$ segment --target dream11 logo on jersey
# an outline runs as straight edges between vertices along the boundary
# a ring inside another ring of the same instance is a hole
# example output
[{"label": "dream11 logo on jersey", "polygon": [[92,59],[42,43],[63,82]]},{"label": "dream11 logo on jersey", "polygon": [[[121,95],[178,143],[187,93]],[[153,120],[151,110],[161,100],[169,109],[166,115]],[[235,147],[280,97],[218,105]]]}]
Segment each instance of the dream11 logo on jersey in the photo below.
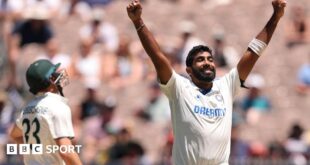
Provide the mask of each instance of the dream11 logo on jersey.
[{"label": "dream11 logo on jersey", "polygon": [[35,155],[41,154],[48,154],[60,152],[61,153],[72,153],[77,152],[75,153],[80,153],[82,145],[59,145],[61,146],[55,145],[47,145],[46,144],[44,153],[43,152],[43,145],[41,144],[18,144],[20,145],[14,144],[7,144],[6,147],[6,154],[9,155],[14,155],[21,154],[19,155],[33,154],[37,154]]}]

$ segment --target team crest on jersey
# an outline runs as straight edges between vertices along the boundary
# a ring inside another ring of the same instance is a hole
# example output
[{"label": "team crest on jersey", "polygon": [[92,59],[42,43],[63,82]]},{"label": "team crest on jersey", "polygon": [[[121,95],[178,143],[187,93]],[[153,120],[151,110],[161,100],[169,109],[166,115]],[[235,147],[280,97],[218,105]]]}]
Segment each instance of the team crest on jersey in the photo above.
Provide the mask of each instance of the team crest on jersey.
[{"label": "team crest on jersey", "polygon": [[218,95],[215,95],[216,100],[220,102],[224,101],[223,100],[223,96],[220,94],[216,94]]}]

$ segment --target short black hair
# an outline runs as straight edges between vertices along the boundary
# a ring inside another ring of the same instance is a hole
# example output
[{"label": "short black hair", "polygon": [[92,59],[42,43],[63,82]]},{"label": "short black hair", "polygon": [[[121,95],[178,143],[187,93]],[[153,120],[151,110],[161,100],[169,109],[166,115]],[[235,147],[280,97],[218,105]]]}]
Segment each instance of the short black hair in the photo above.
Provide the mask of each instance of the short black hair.
[{"label": "short black hair", "polygon": [[197,45],[199,46],[194,46],[189,52],[186,59],[186,66],[188,67],[192,66],[193,61],[195,56],[202,52],[209,52],[212,56],[212,52],[211,48],[207,47],[209,46],[201,45]]}]

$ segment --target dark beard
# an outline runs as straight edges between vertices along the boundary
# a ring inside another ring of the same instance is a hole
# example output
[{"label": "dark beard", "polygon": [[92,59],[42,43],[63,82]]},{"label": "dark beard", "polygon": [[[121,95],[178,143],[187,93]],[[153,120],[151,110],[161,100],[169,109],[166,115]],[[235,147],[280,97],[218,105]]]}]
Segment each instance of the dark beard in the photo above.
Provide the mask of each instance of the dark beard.
[{"label": "dark beard", "polygon": [[197,69],[193,68],[192,67],[193,74],[198,80],[206,82],[211,82],[215,79],[216,73],[215,69],[211,69],[211,70],[213,74],[209,75],[205,74],[201,71]]}]

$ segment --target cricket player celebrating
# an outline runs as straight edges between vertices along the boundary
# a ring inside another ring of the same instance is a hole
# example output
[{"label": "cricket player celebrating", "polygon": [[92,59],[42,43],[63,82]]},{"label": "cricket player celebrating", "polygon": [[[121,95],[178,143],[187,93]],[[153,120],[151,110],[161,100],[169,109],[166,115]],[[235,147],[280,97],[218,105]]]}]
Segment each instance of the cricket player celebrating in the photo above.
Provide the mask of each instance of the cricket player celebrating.
[{"label": "cricket player celebrating", "polygon": [[[73,147],[71,140],[74,136],[71,118],[71,111],[63,95],[62,88],[69,83],[68,78],[65,70],[58,70],[60,64],[53,65],[49,60],[38,60],[31,64],[27,70],[26,77],[27,82],[30,88],[30,92],[35,95],[35,98],[28,103],[21,113],[10,133],[10,136],[19,144],[30,144],[30,149],[36,144],[42,144],[43,150],[42,154],[24,154],[24,163],[27,165],[61,165],[65,164],[70,165],[78,165],[82,164],[76,152],[68,149]],[[47,152],[46,146],[60,146],[67,147],[66,152]]]},{"label": "cricket player celebrating", "polygon": [[215,79],[216,75],[215,65],[213,59],[212,51],[208,46],[199,45],[192,48],[187,57],[186,62],[186,71],[189,75],[191,79],[187,79],[181,76],[174,71],[165,55],[163,54],[153,36],[144,23],[141,17],[142,11],[142,6],[138,0],[135,0],[127,6],[127,11],[128,15],[135,27],[141,42],[145,50],[151,59],[155,67],[162,91],[168,96],[171,110],[174,137],[173,152],[173,164],[178,165],[227,165],[229,161],[232,118],[232,111],[233,99],[237,92],[243,84],[256,62],[269,42],[280,19],[284,14],[284,9],[287,3],[283,0],[273,0],[272,4],[274,11],[269,21],[260,33],[250,42],[248,47],[243,55],[236,68],[234,68],[228,73],[219,79]]}]

